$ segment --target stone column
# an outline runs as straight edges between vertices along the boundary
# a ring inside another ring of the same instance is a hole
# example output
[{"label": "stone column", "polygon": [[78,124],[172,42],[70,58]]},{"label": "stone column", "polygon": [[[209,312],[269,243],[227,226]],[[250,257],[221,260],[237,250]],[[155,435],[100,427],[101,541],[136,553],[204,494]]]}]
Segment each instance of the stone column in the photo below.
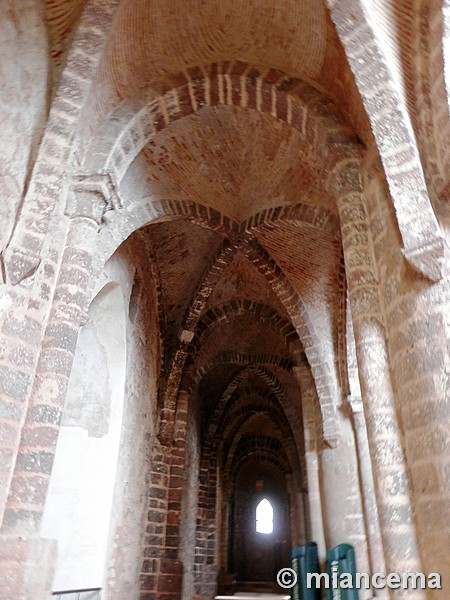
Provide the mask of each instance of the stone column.
[{"label": "stone column", "polygon": [[23,430],[16,465],[5,512],[2,532],[36,533],[39,528],[52,467],[62,412],[64,405],[79,329],[86,321],[93,288],[100,268],[95,262],[97,233],[103,215],[111,203],[114,190],[107,175],[84,178],[76,182],[70,190],[66,212],[70,219],[67,237],[54,297]]},{"label": "stone column", "polygon": [[217,463],[215,454],[211,454],[207,448],[203,447],[200,463],[196,542],[195,555],[195,569],[194,600],[208,600],[217,594],[217,579],[218,571],[216,545],[217,541],[216,520],[217,498]]},{"label": "stone column", "polygon": [[[356,350],[372,463],[387,572],[420,572],[421,568],[410,497],[410,489],[391,381],[379,289],[379,283],[373,255],[372,243],[362,196],[361,172],[362,168],[360,158],[353,161],[346,161],[341,168],[337,168],[333,191],[338,198],[338,204],[344,253],[356,346]],[[424,591],[410,590],[396,590],[394,597],[425,598]]]},{"label": "stone column", "polygon": [[[68,233],[50,314],[35,376],[2,525],[1,552],[6,556],[9,552],[14,559],[9,563],[0,561],[0,581],[7,581],[14,577],[17,582],[15,594],[7,597],[19,597],[23,600],[40,600],[48,597],[55,564],[55,542],[39,538],[39,529],[52,469],[61,416],[65,400],[79,329],[86,317],[98,268],[94,263],[98,228],[103,215],[113,201],[109,177],[104,175],[86,178],[76,182],[69,194],[68,205],[66,213],[69,218]],[[46,582],[42,587],[37,581]]]},{"label": "stone column", "polygon": [[299,523],[299,513],[297,501],[297,495],[295,492],[292,479],[292,475],[288,474],[286,478],[287,489],[289,498],[289,503],[290,513],[289,517],[290,521],[291,546],[297,546],[300,544]]},{"label": "stone column", "polygon": [[[322,436],[317,436],[317,457],[319,461],[318,472],[319,498],[323,523],[324,538],[327,546],[331,547],[344,542],[350,543],[354,546],[357,557],[358,569],[363,572],[368,572],[368,556],[366,535],[364,523],[360,490],[357,476],[356,455],[354,444],[354,437],[349,419],[339,411],[335,411],[336,427],[339,437],[333,440],[333,446],[324,441]],[[311,408],[307,403],[312,402],[312,406],[318,407],[318,400],[311,372],[307,365],[294,368],[301,387],[304,419],[310,420]],[[312,457],[307,457],[307,462],[311,462]],[[307,430],[305,436],[310,437]],[[313,509],[317,514],[317,506]],[[311,467],[316,469],[314,462]]]},{"label": "stone column", "polygon": [[291,546],[297,546],[305,544],[309,540],[307,535],[305,517],[305,501],[303,492],[299,491],[299,485],[297,479],[290,474],[286,475],[287,488],[290,502],[290,518]]},{"label": "stone column", "polygon": [[319,460],[317,450],[313,444],[308,443],[308,448],[306,451],[306,460],[308,483],[308,503],[310,522],[310,538],[306,541],[313,541],[317,543],[318,547],[320,561],[324,562],[326,558],[326,546],[324,532],[321,498],[319,475]]},{"label": "stone column", "polygon": [[183,564],[180,558],[180,524],[183,496],[186,490],[183,474],[186,466],[186,448],[187,416],[189,399],[185,391],[179,392],[175,409],[162,409],[158,438],[152,458],[151,475],[151,484],[149,488],[149,509],[141,577],[140,599],[178,600],[182,597],[183,575]]},{"label": "stone column", "polygon": [[419,292],[411,291],[389,309],[388,319],[391,359],[391,373],[395,379],[405,436],[405,450],[411,475],[412,493],[422,559],[426,573],[436,572],[442,574],[442,590],[436,589],[429,594],[431,598],[438,600],[450,594],[450,357],[450,280],[427,286]]},{"label": "stone column", "polygon": [[307,523],[307,517],[308,513],[307,504],[307,496],[306,492],[302,491],[303,492],[297,492],[296,497],[297,501],[299,524],[299,544],[302,545],[309,541],[309,535]]},{"label": "stone column", "polygon": [[[355,547],[357,570],[365,573],[370,571],[369,566],[367,542],[362,503],[361,492],[358,477],[357,460],[354,437],[351,423],[348,417],[343,414],[340,419],[339,428],[341,434],[336,446],[331,448],[323,444],[320,454],[320,461],[323,498],[322,502],[325,509],[324,519],[325,523],[325,537],[328,547],[333,547],[338,544],[349,543]],[[371,597],[370,590],[360,590],[360,599]]]},{"label": "stone column", "polygon": [[[382,544],[379,520],[373,479],[373,475],[368,442],[366,425],[361,397],[349,396],[348,403],[351,409],[356,440],[360,479],[366,526],[366,530],[368,542],[369,560],[372,574],[377,573],[386,573],[386,569]],[[389,594],[384,590],[373,589],[374,597],[381,598],[387,598]]]},{"label": "stone column", "polygon": [[299,382],[301,392],[305,446],[305,456],[307,483],[307,496],[309,519],[309,536],[307,540],[317,542],[320,562],[324,563],[326,559],[326,548],[324,532],[319,474],[318,437],[317,415],[320,414],[318,400],[313,381],[307,365],[293,368],[294,374]]}]

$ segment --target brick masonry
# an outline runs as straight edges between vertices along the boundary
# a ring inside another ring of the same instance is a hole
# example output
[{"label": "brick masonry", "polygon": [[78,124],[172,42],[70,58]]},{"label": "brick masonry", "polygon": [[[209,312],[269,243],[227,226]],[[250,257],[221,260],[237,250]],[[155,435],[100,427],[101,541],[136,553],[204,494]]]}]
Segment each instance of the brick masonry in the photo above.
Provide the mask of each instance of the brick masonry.
[{"label": "brick masonry", "polygon": [[[119,457],[97,468],[115,472],[107,548],[99,558],[104,574],[99,584],[107,599],[207,600],[232,570],[246,576],[245,552],[236,528],[252,533],[248,518],[239,522],[254,497],[247,482],[260,470],[282,500],[285,522],[276,561],[290,545],[315,537],[323,558],[326,546],[350,539],[357,549],[359,565],[368,569],[377,530],[376,561],[388,569],[448,572],[449,414],[448,149],[447,14],[438,3],[371,3],[371,19],[364,0],[285,2],[282,8],[270,0],[191,2],[188,9],[175,1],[29,0],[19,7],[7,0],[2,7],[0,92],[2,123],[0,162],[2,200],[0,328],[0,548],[1,600],[44,600],[61,565],[52,542],[41,538],[42,524],[49,519],[52,472],[60,427],[80,427],[88,438],[106,437],[112,397],[67,401],[74,357],[83,353],[81,328],[88,327],[93,299],[114,284],[123,294],[127,355]],[[355,416],[348,406],[359,380],[362,412]],[[86,374],[86,389],[110,369],[105,358],[104,370]],[[343,502],[333,502],[336,482],[347,483]],[[354,330],[354,350],[349,347],[349,318]],[[445,591],[428,592],[426,598],[441,598]],[[397,595],[423,599],[422,592]]]}]

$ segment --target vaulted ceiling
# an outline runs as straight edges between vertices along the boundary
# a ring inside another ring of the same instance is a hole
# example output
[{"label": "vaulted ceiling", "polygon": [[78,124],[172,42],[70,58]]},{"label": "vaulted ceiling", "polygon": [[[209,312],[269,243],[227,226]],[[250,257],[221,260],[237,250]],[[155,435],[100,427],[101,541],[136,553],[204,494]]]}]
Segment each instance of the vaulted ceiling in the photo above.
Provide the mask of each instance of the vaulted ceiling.
[{"label": "vaulted ceiling", "polygon": [[[161,403],[172,405],[180,388],[196,397],[201,410],[203,435],[206,439],[215,419],[222,419],[239,399],[244,417],[228,429],[216,431],[230,438],[223,448],[225,466],[233,441],[259,431],[274,439],[291,440],[299,452],[303,442],[291,428],[301,429],[301,393],[292,368],[311,359],[317,372],[330,379],[338,395],[347,385],[338,366],[345,343],[345,278],[336,205],[324,181],[327,140],[320,127],[330,127],[339,144],[341,130],[354,139],[370,139],[370,130],[356,87],[328,13],[321,0],[291,1],[277,7],[270,1],[189,2],[188,10],[181,9],[179,1],[121,1],[91,94],[91,100],[78,140],[80,151],[100,157],[105,138],[118,150],[107,150],[121,174],[120,191],[126,202],[179,208],[144,229],[157,268],[164,358],[160,386]],[[135,135],[132,115],[139,111],[151,132],[142,143],[142,125]],[[320,123],[310,120],[307,107],[313,104]],[[254,424],[247,432],[247,419]]]},{"label": "vaulted ceiling", "polygon": [[[149,216],[144,230],[154,261],[158,281],[164,361],[160,385],[161,403],[173,405],[180,387],[197,396],[204,418],[204,433],[234,380],[248,369],[264,369],[276,379],[286,401],[293,402],[301,416],[300,390],[291,368],[307,360],[317,381],[326,382],[325,396],[337,403],[347,392],[345,349],[346,290],[337,207],[327,184],[329,154],[351,139],[361,147],[374,144],[370,124],[345,54],[323,0],[288,0],[278,4],[270,0],[193,0],[181,3],[176,0],[122,0],[118,5],[81,119],[74,145],[83,170],[113,173],[123,200],[122,229],[132,234],[135,210]],[[387,37],[386,52],[394,57],[393,69],[398,77],[401,70],[401,53],[392,41],[392,30],[383,22],[374,25]],[[81,3],[74,3],[65,12],[49,1],[48,6],[61,22],[72,23]],[[63,45],[63,26],[57,27],[55,19],[52,35]],[[406,16],[397,10],[396,20],[403,28]],[[411,95],[407,83],[401,87],[409,104]]]}]

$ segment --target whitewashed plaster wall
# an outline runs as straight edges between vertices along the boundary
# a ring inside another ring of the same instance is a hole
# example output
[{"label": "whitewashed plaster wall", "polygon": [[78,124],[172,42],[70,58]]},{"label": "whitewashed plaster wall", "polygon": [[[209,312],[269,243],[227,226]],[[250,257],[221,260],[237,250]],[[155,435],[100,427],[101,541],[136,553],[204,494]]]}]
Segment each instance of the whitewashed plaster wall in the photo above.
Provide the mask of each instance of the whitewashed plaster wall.
[{"label": "whitewashed plaster wall", "polygon": [[60,590],[101,587],[103,583],[114,488],[121,435],[126,364],[125,319],[123,295],[119,285],[107,284],[91,303],[88,322],[80,332],[69,388],[43,520],[41,533],[45,537],[58,539],[59,554],[53,589]]}]

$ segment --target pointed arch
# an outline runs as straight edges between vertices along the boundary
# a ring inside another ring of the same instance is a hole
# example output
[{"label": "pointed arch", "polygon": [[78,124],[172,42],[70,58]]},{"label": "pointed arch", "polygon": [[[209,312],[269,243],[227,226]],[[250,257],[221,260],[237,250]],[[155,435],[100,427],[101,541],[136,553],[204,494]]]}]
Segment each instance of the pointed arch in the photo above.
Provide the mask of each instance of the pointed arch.
[{"label": "pointed arch", "polygon": [[272,534],[273,532],[274,511],[272,505],[268,499],[266,497],[260,501],[256,507],[255,518],[256,532],[262,534]]}]

